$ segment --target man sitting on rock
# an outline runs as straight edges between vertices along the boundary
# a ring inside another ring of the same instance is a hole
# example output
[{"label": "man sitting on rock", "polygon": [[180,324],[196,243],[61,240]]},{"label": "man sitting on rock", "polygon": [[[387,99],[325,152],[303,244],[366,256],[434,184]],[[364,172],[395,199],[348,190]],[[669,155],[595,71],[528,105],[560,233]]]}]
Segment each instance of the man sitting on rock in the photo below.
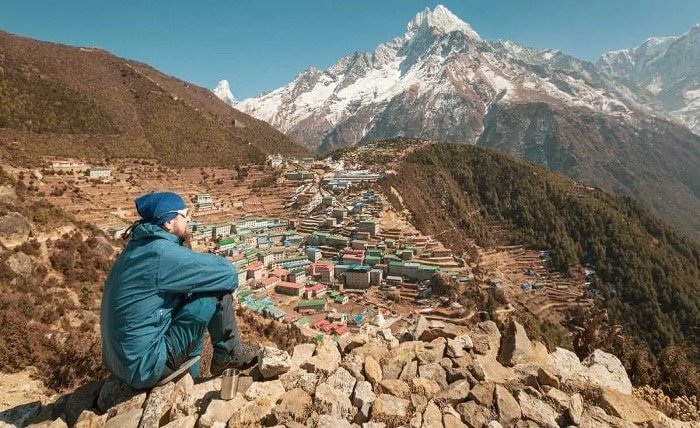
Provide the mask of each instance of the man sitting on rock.
[{"label": "man sitting on rock", "polygon": [[[233,311],[231,294],[238,286],[236,271],[230,262],[220,256],[195,252],[182,245],[188,233],[189,212],[185,202],[178,194],[171,192],[156,192],[141,196],[134,201],[141,219],[133,225],[125,248],[114,264],[106,280],[101,307],[101,328],[103,361],[108,370],[120,380],[135,388],[145,388],[153,386],[176,370],[185,362],[202,353],[204,332],[208,329],[214,349],[210,372],[216,376],[226,368],[244,368],[252,366],[257,359],[258,346],[241,342]],[[198,375],[199,366],[199,362],[189,369],[194,378]]]}]

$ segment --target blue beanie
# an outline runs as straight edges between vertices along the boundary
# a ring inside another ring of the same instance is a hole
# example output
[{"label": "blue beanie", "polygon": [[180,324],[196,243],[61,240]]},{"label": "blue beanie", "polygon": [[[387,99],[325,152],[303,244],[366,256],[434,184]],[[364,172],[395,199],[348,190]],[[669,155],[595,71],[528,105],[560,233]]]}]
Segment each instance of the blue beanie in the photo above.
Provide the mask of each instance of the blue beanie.
[{"label": "blue beanie", "polygon": [[181,196],[173,192],[153,192],[141,196],[134,200],[137,212],[145,222],[160,225],[174,218],[178,215],[175,211],[185,209],[187,206]]}]

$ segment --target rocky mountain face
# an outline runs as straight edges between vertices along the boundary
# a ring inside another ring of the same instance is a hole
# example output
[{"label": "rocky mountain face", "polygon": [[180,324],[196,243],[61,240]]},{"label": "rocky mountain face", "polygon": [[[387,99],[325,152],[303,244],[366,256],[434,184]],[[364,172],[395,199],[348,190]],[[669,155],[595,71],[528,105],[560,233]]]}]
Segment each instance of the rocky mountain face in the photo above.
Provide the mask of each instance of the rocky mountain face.
[{"label": "rocky mountain face", "polygon": [[636,94],[638,100],[651,108],[669,113],[671,117],[686,125],[697,134],[700,134],[700,25],[697,25],[686,33],[677,37],[651,38],[637,48],[609,52],[602,55],[596,66],[601,72],[626,85]]},{"label": "rocky mountain face", "polygon": [[672,401],[649,389],[633,389],[620,360],[598,349],[582,361],[572,352],[559,348],[550,354],[542,343],[530,340],[522,326],[513,320],[502,335],[495,323],[489,320],[469,327],[428,320],[420,315],[403,333],[375,327],[338,339],[297,345],[291,354],[274,347],[263,347],[257,367],[239,379],[237,394],[230,400],[219,399],[220,378],[195,382],[188,373],[174,381],[147,391],[135,391],[113,378],[88,382],[75,391],[44,404],[38,401],[0,412],[0,421],[11,426],[58,426],[95,427],[109,426],[170,427],[256,426],[317,427],[485,427],[538,426],[625,427],[637,424],[671,427],[698,427],[697,403],[684,397]]},{"label": "rocky mountain face", "polygon": [[[267,122],[291,137],[321,152],[383,138],[418,137],[450,142],[487,145],[547,166],[588,184],[640,199],[662,216],[694,238],[699,237],[700,230],[691,213],[700,211],[700,174],[700,137],[656,110],[658,104],[648,92],[640,93],[639,86],[620,76],[626,73],[637,76],[631,67],[629,72],[582,61],[555,50],[529,49],[508,41],[485,41],[468,25],[442,6],[418,14],[408,25],[405,34],[379,46],[372,53],[355,53],[343,58],[326,70],[308,68],[287,85],[262,96],[244,100],[236,105],[241,110]],[[683,46],[695,53],[694,30],[665,49],[668,67],[675,62],[670,56]],[[688,84],[672,86],[670,82],[659,87],[664,95],[677,86],[692,95],[692,77],[684,80]],[[675,76],[693,70],[693,53]]]},{"label": "rocky mountain face", "polygon": [[113,157],[156,158],[169,165],[184,166],[223,165],[264,160],[267,154],[282,153],[293,155],[308,155],[308,150],[298,145],[266,123],[231,108],[207,90],[166,75],[145,64],[120,58],[100,49],[72,47],[28,39],[0,31],[0,153],[6,161],[23,164],[36,163],[41,156],[63,156],[101,158]]}]

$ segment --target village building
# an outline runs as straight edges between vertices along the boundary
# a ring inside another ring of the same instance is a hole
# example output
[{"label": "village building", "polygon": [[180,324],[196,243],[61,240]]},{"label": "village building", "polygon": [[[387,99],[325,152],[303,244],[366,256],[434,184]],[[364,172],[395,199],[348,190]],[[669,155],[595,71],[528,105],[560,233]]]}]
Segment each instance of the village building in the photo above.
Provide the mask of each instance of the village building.
[{"label": "village building", "polygon": [[291,282],[299,283],[303,283],[306,279],[306,275],[304,267],[300,267],[292,270],[288,276],[288,280]]},{"label": "village building", "polygon": [[360,232],[366,232],[370,234],[372,236],[376,236],[379,230],[379,225],[373,220],[363,220],[358,223],[357,230]]},{"label": "village building", "polygon": [[298,283],[290,282],[279,282],[275,287],[275,292],[281,294],[293,296],[301,296],[304,290],[304,285]]},{"label": "village building", "polygon": [[320,250],[315,247],[310,246],[305,249],[305,252],[310,262],[316,262],[322,258],[322,254],[321,250]]},{"label": "village building", "polygon": [[324,297],[319,299],[304,299],[300,300],[297,306],[297,311],[301,314],[315,313],[319,311],[324,311],[326,308],[326,301]]},{"label": "village building", "polygon": [[229,222],[229,224],[224,224],[212,225],[212,238],[216,239],[217,238],[227,237],[227,236],[231,235],[232,226]]},{"label": "village building", "polygon": [[217,249],[222,251],[227,250],[233,249],[236,247],[237,239],[238,238],[233,237],[229,237],[231,238],[224,238],[219,240],[216,246]]},{"label": "village building", "polygon": [[258,282],[263,277],[265,273],[265,269],[262,263],[258,261],[251,263],[248,267],[247,271],[248,273],[247,278],[253,279]]},{"label": "village building", "polygon": [[277,286],[280,282],[279,278],[275,276],[269,276],[265,278],[263,278],[257,282],[260,288],[266,289],[270,289]]},{"label": "village building", "polygon": [[110,168],[106,167],[92,167],[87,170],[87,177],[90,179],[106,179],[110,178],[111,174]]},{"label": "village building", "polygon": [[270,276],[274,276],[278,278],[282,281],[287,281],[288,276],[290,272],[291,271],[284,269],[280,268],[276,268],[272,270],[269,273]]},{"label": "village building", "polygon": [[51,164],[51,169],[55,171],[74,172],[80,172],[85,171],[88,167],[84,162],[72,161],[54,160]]},{"label": "village building", "polygon": [[370,285],[372,285],[379,286],[381,283],[383,279],[383,271],[379,269],[373,269],[371,270],[370,271]]},{"label": "village building", "polygon": [[323,284],[318,283],[316,284],[305,288],[304,293],[304,298],[308,299],[317,298],[321,297],[326,295],[327,291],[327,287]]},{"label": "village building", "polygon": [[365,289],[369,287],[370,283],[370,268],[367,266],[353,266],[347,270],[344,274],[344,284],[346,288]]},{"label": "village building", "polygon": [[193,196],[192,201],[196,207],[200,211],[207,211],[213,209],[213,204],[211,195],[207,193],[200,193]]},{"label": "village building", "polygon": [[267,307],[262,310],[262,313],[265,317],[273,319],[277,321],[282,321],[285,317],[285,312],[273,306],[271,307]]}]

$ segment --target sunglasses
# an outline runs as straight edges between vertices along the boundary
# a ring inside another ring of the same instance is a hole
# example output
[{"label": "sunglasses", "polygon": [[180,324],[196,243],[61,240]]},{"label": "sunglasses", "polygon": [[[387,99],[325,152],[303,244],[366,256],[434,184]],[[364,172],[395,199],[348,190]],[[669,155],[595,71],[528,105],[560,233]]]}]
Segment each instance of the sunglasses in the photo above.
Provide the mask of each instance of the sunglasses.
[{"label": "sunglasses", "polygon": [[155,219],[157,220],[168,214],[172,213],[176,213],[186,218],[188,217],[189,213],[189,208],[184,208],[184,209],[169,211],[162,214]]}]

